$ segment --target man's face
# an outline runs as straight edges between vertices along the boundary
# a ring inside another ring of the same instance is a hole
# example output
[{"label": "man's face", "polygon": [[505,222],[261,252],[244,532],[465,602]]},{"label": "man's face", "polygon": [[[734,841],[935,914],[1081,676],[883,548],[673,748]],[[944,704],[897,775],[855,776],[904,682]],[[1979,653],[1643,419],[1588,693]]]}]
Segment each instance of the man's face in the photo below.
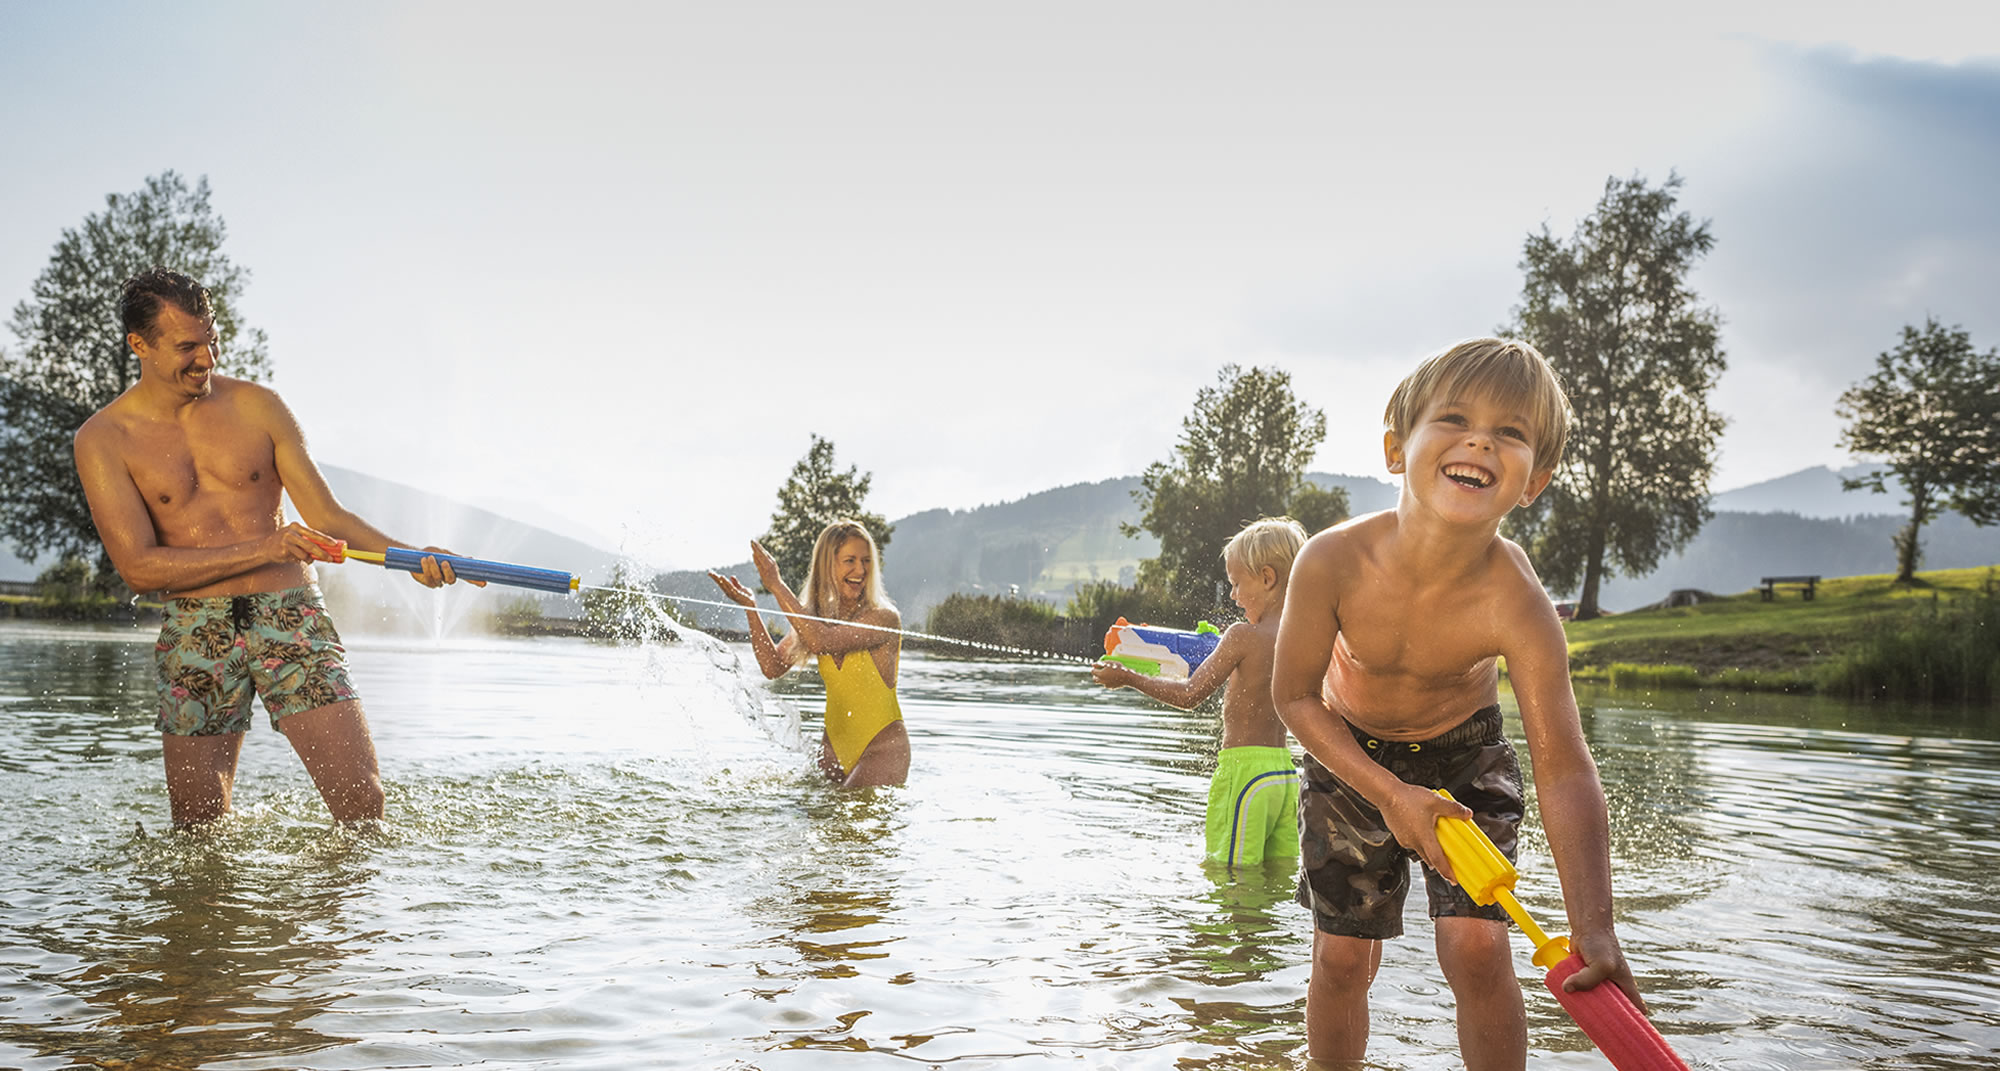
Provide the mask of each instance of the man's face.
[{"label": "man's face", "polygon": [[128,335],[127,341],[142,363],[142,376],[154,379],[176,393],[191,399],[209,396],[212,389],[212,372],[220,356],[219,337],[212,317],[198,318],[170,303],[163,303],[151,339],[135,333]]}]

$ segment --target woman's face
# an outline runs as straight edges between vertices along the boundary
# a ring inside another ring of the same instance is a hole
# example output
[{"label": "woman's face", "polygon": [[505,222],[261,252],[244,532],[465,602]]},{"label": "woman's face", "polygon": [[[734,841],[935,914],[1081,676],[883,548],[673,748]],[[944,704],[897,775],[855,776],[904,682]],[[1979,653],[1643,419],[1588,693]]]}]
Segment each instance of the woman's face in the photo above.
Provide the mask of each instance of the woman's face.
[{"label": "woman's face", "polygon": [[833,576],[842,606],[859,605],[867,589],[874,564],[868,543],[860,537],[851,536],[841,542],[835,550]]}]

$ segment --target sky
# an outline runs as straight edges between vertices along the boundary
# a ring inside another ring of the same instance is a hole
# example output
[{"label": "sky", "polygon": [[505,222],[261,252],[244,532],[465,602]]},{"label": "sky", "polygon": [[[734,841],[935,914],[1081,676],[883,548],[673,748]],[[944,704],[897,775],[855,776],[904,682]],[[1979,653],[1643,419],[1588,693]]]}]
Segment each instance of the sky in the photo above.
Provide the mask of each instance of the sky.
[{"label": "sky", "polygon": [[1056,486],[1135,474],[1170,455],[1195,396],[1225,365],[1279,367],[1330,425],[1312,470],[1381,476],[1380,410],[1394,384],[1428,352],[1501,328],[1520,299],[1522,242],[1545,227],[1567,237],[1614,177],[1683,178],[1680,205],[1715,234],[1691,285],[1721,315],[1728,368],[1710,402],[1728,419],[1712,491],[1853,460],[1838,448],[1837,397],[1927,315],[1966,328],[1982,351],[2000,342],[2000,14],[1979,3],[1575,5],[1422,5],[1099,3],[54,3],[0,0],[0,304],[24,300],[62,231],[165,169],[208,180],[233,261],[251,271],[237,313],[268,333],[276,380],[319,461],[434,490],[675,569],[741,562],[814,433],[873,479],[868,507],[888,517],[1007,501]]}]

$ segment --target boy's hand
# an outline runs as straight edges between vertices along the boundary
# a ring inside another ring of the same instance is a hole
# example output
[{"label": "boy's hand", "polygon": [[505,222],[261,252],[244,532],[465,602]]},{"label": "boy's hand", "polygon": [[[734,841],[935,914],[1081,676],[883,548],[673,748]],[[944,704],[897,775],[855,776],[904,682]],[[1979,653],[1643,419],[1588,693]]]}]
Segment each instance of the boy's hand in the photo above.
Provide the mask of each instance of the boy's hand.
[{"label": "boy's hand", "polygon": [[1128,686],[1134,678],[1134,673],[1129,668],[1117,663],[1101,661],[1092,666],[1091,674],[1094,681],[1104,686],[1114,688]]},{"label": "boy's hand", "polygon": [[1642,1016],[1650,1013],[1638,990],[1629,965],[1625,960],[1614,932],[1606,930],[1588,935],[1578,934],[1571,936],[1572,951],[1579,955],[1585,965],[1563,982],[1564,991],[1571,992],[1588,989],[1607,981],[1616,985],[1629,997]]},{"label": "boy's hand", "polygon": [[1386,826],[1399,842],[1447,880],[1457,885],[1455,874],[1436,834],[1436,821],[1440,818],[1472,819],[1474,812],[1460,804],[1419,786],[1404,784],[1380,807]]}]

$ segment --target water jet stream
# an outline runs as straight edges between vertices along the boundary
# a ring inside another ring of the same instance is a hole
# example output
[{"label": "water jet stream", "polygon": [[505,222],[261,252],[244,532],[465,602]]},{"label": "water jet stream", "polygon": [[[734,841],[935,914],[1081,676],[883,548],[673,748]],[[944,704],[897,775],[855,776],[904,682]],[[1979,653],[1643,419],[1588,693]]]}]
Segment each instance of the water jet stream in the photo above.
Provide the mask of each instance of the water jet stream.
[{"label": "water jet stream", "polygon": [[761,614],[770,614],[837,625],[870,629],[908,637],[951,644],[998,653],[1075,663],[1086,666],[1095,664],[1096,659],[1014,646],[945,636],[861,622],[799,614],[788,614],[781,610],[761,606],[752,608],[733,601],[711,600],[638,589],[582,585],[581,590],[668,600],[686,604],[719,607],[741,611],[754,610]]}]

